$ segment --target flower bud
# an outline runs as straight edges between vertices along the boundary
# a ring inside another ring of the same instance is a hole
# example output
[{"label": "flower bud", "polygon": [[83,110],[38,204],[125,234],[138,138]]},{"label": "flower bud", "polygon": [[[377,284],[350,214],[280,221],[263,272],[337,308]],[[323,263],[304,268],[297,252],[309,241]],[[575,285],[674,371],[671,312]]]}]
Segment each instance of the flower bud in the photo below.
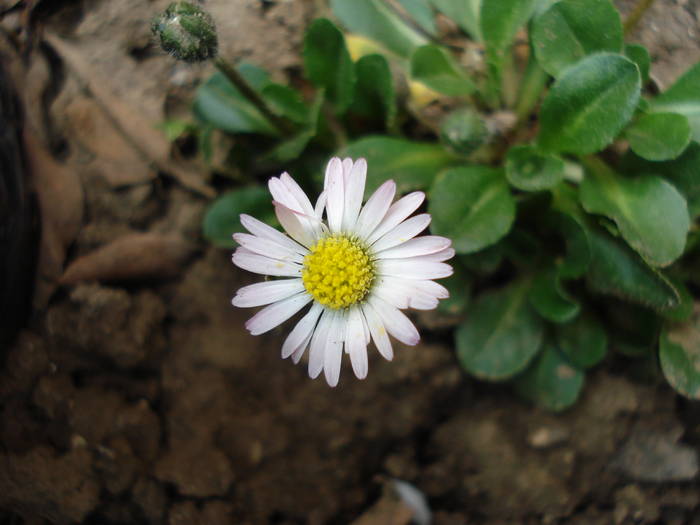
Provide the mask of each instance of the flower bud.
[{"label": "flower bud", "polygon": [[445,117],[442,122],[440,128],[440,138],[445,145],[456,153],[463,155],[468,155],[485,143],[489,138],[490,134],[487,125],[477,113],[471,108],[465,107],[456,110]]},{"label": "flower bud", "polygon": [[188,62],[196,62],[203,61],[213,58],[217,55],[217,47],[218,43],[215,25],[211,16],[197,5],[183,1],[177,1],[170,4],[163,14],[155,18],[152,23],[152,31],[159,39],[163,49],[180,60]]}]

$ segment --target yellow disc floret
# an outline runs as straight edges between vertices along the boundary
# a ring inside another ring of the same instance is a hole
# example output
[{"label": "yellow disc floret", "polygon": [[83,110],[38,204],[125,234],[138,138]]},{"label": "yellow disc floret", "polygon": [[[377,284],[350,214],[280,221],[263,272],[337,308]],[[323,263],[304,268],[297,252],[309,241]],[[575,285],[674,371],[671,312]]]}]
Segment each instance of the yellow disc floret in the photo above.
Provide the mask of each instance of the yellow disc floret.
[{"label": "yellow disc floret", "polygon": [[305,288],[313,297],[316,301],[325,306],[334,309],[347,308],[363,300],[369,291],[375,276],[374,265],[368,251],[362,243],[355,239],[341,234],[337,234],[321,239],[311,247],[310,252],[305,256],[302,277]]}]

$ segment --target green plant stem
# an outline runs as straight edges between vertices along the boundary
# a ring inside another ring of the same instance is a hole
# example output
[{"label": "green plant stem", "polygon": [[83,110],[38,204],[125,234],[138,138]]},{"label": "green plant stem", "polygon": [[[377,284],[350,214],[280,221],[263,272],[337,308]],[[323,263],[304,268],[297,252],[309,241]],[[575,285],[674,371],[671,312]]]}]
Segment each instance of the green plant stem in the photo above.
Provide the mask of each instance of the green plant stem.
[{"label": "green plant stem", "polygon": [[531,56],[521,84],[521,88],[515,110],[518,123],[524,122],[529,116],[540,98],[547,81],[548,75],[539,65],[532,55]]},{"label": "green plant stem", "polygon": [[580,161],[586,170],[596,175],[605,176],[612,174],[613,170],[602,159],[595,155],[580,156]]},{"label": "green plant stem", "polygon": [[629,35],[636,27],[638,23],[646,11],[651,7],[655,0],[640,0],[635,6],[635,7],[626,19],[623,28],[625,36]]},{"label": "green plant stem", "polygon": [[274,114],[265,102],[260,96],[229,62],[218,56],[214,61],[215,65],[234,85],[260,112],[264,117],[278,129],[282,135],[286,135],[294,131],[293,126],[286,120]]},{"label": "green plant stem", "polygon": [[501,91],[503,101],[506,107],[510,108],[515,105],[518,94],[518,77],[514,63],[512,51],[505,53],[502,65]]},{"label": "green plant stem", "polygon": [[331,106],[324,102],[322,108],[323,116],[324,116],[329,130],[333,136],[335,143],[335,148],[340,149],[344,148],[348,141],[348,138],[344,128],[339,121]]}]

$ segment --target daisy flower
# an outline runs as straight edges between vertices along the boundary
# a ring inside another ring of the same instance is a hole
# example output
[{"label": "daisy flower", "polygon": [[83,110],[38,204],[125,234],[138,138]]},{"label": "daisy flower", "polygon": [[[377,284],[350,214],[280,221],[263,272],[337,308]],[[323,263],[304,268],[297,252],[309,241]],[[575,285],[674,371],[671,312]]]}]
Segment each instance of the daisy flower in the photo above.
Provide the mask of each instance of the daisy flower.
[{"label": "daisy flower", "polygon": [[452,275],[452,267],[443,262],[454,255],[450,239],[431,235],[415,237],[430,224],[430,214],[421,214],[408,218],[424,201],[424,192],[413,192],[393,203],[397,185],[391,179],[379,187],[362,207],[368,163],[363,159],[356,160],[333,158],[327,165],[323,190],[314,207],[301,187],[287,173],[271,178],[268,184],[277,217],[287,235],[247,215],[241,215],[241,223],[250,233],[236,233],[233,237],[239,245],[232,257],[234,265],[251,272],[279,278],[245,286],[238,290],[231,303],[238,307],[254,307],[268,305],[247,321],[246,327],[252,335],[260,335],[276,327],[310,304],[310,308],[287,336],[281,350],[282,358],[291,357],[296,364],[309,347],[308,374],[314,379],[323,371],[328,385],[336,386],[339,379],[343,350],[349,355],[354,374],[364,380],[368,371],[367,347],[372,339],[380,354],[389,361],[394,357],[389,334],[406,345],[415,345],[419,340],[419,332],[401,309],[410,308],[428,310],[435,308],[439,300],[449,297],[446,288],[432,280]]}]

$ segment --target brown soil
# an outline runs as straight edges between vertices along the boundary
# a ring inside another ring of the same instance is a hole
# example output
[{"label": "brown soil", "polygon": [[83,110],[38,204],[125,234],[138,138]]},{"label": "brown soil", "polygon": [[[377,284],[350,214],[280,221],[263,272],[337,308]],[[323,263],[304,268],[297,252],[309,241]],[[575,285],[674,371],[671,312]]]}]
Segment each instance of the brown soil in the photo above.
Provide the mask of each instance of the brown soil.
[{"label": "brown soil", "polygon": [[[84,523],[89,524],[408,524],[413,513],[395,492],[395,479],[410,483],[426,495],[435,524],[700,524],[700,486],[697,481],[700,414],[697,405],[681,400],[640,362],[611,360],[590,375],[581,401],[564,415],[551,415],[516,399],[507,387],[474,382],[459,369],[445,324],[428,318],[422,345],[397,349],[393,363],[372,357],[368,379],[356,381],[346,363],[338,389],[307,378],[305,369],[278,358],[284,329],[256,338],[242,330],[249,313],[229,307],[235,288],[253,279],[232,267],[228,252],[206,246],[198,232],[211,187],[188,178],[198,167],[185,160],[179,172],[158,153],[158,140],[127,141],[130,114],[152,123],[177,110],[209,68],[179,65],[154,50],[146,21],[168,1],[65,1],[55,9],[38,13],[44,30],[73,44],[83,62],[69,66],[68,51],[37,52],[24,76],[24,100],[37,100],[45,85],[59,86],[47,113],[27,111],[28,125],[39,144],[30,153],[46,178],[38,190],[45,216],[36,313],[8,351],[0,383],[0,524]],[[268,68],[279,78],[298,73],[301,32],[313,13],[312,1],[208,0],[207,7],[219,22],[223,55],[247,58]],[[664,86],[699,58],[700,2],[692,0],[659,0],[636,34],[658,61],[652,72]],[[116,116],[104,114],[105,95],[89,86],[100,78],[124,106]],[[24,20],[9,15],[3,23],[18,29]]]}]

